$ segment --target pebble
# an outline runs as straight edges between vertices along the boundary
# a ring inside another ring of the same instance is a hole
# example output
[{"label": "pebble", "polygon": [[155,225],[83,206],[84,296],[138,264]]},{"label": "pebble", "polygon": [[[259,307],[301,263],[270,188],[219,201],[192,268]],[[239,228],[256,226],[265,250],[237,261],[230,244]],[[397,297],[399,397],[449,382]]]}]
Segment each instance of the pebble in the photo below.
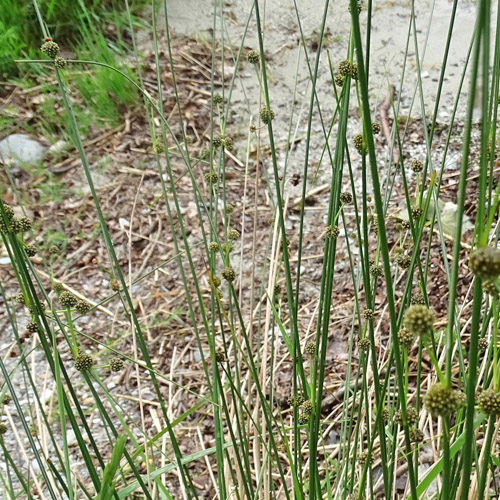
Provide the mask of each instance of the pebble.
[{"label": "pebble", "polygon": [[47,148],[34,139],[31,139],[27,134],[12,134],[0,142],[0,162],[12,164],[19,167],[25,165],[37,165],[42,161]]}]

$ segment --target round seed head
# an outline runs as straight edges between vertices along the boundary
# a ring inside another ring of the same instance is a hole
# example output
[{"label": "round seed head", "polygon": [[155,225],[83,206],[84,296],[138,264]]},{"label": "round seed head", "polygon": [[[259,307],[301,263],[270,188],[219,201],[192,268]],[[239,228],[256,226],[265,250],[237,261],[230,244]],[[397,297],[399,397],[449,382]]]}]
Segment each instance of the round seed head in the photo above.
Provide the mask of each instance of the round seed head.
[{"label": "round seed head", "polygon": [[212,145],[213,143],[213,147],[217,149],[218,148],[222,145],[223,141],[223,138],[220,136],[216,137],[214,137],[213,140]]},{"label": "round seed head", "polygon": [[123,369],[124,365],[123,360],[119,358],[115,357],[112,357],[109,362],[110,369],[113,373],[119,372]]},{"label": "round seed head", "polygon": [[419,443],[423,442],[424,438],[424,434],[423,431],[417,428],[411,428],[410,431],[410,438],[411,442],[415,443]]},{"label": "round seed head", "polygon": [[84,354],[80,354],[76,357],[75,362],[75,366],[76,370],[81,371],[87,371],[91,369],[93,365],[93,359],[90,355]]},{"label": "round seed head", "polygon": [[260,60],[260,55],[258,51],[252,50],[247,53],[247,61],[252,64],[258,64]]},{"label": "round seed head", "polygon": [[210,252],[216,252],[218,250],[219,246],[217,242],[210,242],[209,244],[209,248]]},{"label": "round seed head", "polygon": [[64,291],[66,292],[62,292],[59,296],[59,301],[61,305],[64,309],[70,309],[76,306],[78,302],[78,300],[76,296],[72,293],[68,291]]},{"label": "round seed head", "polygon": [[383,269],[381,265],[378,265],[374,263],[375,264],[370,265],[369,270],[371,275],[375,277],[379,277],[383,275]]},{"label": "round seed head", "polygon": [[303,414],[310,415],[313,413],[313,406],[311,401],[310,400],[306,400],[308,401],[304,401],[300,406],[300,409]]},{"label": "round seed head", "polygon": [[29,333],[37,333],[38,329],[37,323],[32,321],[27,324],[26,329]]},{"label": "round seed head", "polygon": [[424,335],[432,331],[435,318],[434,313],[425,306],[419,305],[412,305],[405,313],[403,321],[404,327],[416,335]]},{"label": "round seed head", "polygon": [[11,399],[11,395],[9,393],[5,393],[2,400],[1,401],[3,405],[8,405],[10,403]]},{"label": "round seed head", "polygon": [[261,120],[264,124],[267,124],[272,121],[275,115],[273,111],[268,108],[265,107],[261,108],[259,113]]},{"label": "round seed head", "polygon": [[232,282],[235,280],[236,276],[236,274],[233,268],[231,267],[226,267],[222,272],[222,274],[223,278],[227,280],[228,282]]},{"label": "round seed head", "polygon": [[499,393],[492,389],[486,389],[480,393],[477,399],[478,406],[481,411],[487,415],[496,415],[500,414],[500,393]]},{"label": "round seed head", "polygon": [[500,274],[500,249],[490,246],[486,246],[477,249],[470,254],[469,266],[473,273],[483,279],[494,281]]},{"label": "round seed head", "polygon": [[364,146],[363,135],[361,134],[356,134],[353,138],[353,143],[355,148],[360,154],[364,153]]},{"label": "round seed head", "polygon": [[386,408],[383,408],[381,416],[384,421],[388,421],[389,420],[391,416],[391,412],[390,412],[389,408],[385,407]]},{"label": "round seed head", "polygon": [[478,340],[478,348],[480,352],[483,352],[487,350],[489,346],[489,342],[487,338],[485,337],[483,337]]},{"label": "round seed head", "polygon": [[48,253],[51,255],[59,255],[60,251],[60,250],[59,246],[55,245],[51,245],[48,249]]},{"label": "round seed head", "polygon": [[81,315],[88,313],[92,308],[92,307],[89,303],[85,302],[87,301],[79,300],[76,305],[75,308],[76,309],[78,313],[83,314]]},{"label": "round seed head", "polygon": [[344,205],[351,204],[353,200],[353,197],[351,193],[347,192],[344,192],[340,194],[340,200]]},{"label": "round seed head", "polygon": [[14,233],[18,234],[23,233],[29,231],[32,227],[32,222],[26,217],[21,217],[19,218],[13,218],[11,221],[11,226]]},{"label": "round seed head", "polygon": [[240,238],[240,234],[236,229],[232,229],[228,231],[228,239],[232,241],[235,241],[239,239]]},{"label": "round seed head", "polygon": [[227,241],[221,245],[221,249],[225,254],[229,254],[233,249],[233,245],[231,241]]},{"label": "round seed head", "polygon": [[62,283],[60,282],[53,282],[52,287],[53,291],[57,294],[61,293],[64,289],[64,287]]},{"label": "round seed head", "polygon": [[301,413],[298,418],[298,422],[300,425],[304,425],[308,423],[310,419],[310,415],[303,413]]},{"label": "round seed head", "polygon": [[375,122],[373,122],[372,125],[372,130],[373,134],[379,134],[381,130],[381,127],[379,123]]},{"label": "round seed head", "polygon": [[353,63],[351,67],[351,78],[354,80],[358,80],[358,68],[357,64]]},{"label": "round seed head", "polygon": [[340,74],[336,74],[334,78],[334,82],[338,87],[342,87],[344,82],[344,77]]},{"label": "round seed head", "polygon": [[223,98],[219,93],[215,93],[212,99],[214,104],[221,104],[223,102]]},{"label": "round seed head", "polygon": [[374,311],[371,309],[368,308],[364,310],[363,315],[365,319],[373,319],[374,315]]},{"label": "round seed head", "polygon": [[232,152],[234,149],[233,139],[230,137],[228,136],[223,139],[223,144],[225,148],[227,151]]},{"label": "round seed head", "polygon": [[465,395],[460,391],[443,386],[441,383],[437,383],[428,390],[423,399],[424,405],[429,413],[434,416],[447,416],[461,408],[465,403]]},{"label": "round seed head", "polygon": [[234,208],[231,204],[227,203],[225,209],[225,213],[228,215],[232,214],[234,209]]},{"label": "round seed head", "polygon": [[208,183],[213,184],[217,183],[218,179],[218,174],[214,171],[213,170],[205,174],[205,179]]},{"label": "round seed head", "polygon": [[411,229],[411,225],[409,220],[403,220],[402,222],[401,220],[401,225],[404,230],[408,230]]},{"label": "round seed head", "polygon": [[403,269],[407,269],[410,267],[411,261],[411,257],[407,254],[400,254],[396,259],[397,264]]},{"label": "round seed head", "polygon": [[215,360],[220,363],[226,361],[226,357],[224,351],[220,350],[215,353]]},{"label": "round seed head", "polygon": [[420,160],[414,159],[413,158],[410,162],[410,167],[413,172],[418,173],[422,172],[423,170],[423,164]]},{"label": "round seed head", "polygon": [[[3,203],[4,210],[8,220],[12,220],[14,217],[15,213],[12,207],[9,205],[5,203]],[[0,219],[4,219],[3,218],[1,215],[1,211],[0,213]]]},{"label": "round seed head", "polygon": [[369,349],[371,345],[370,339],[365,337],[365,338],[359,340],[358,345],[359,350],[362,352],[367,352]]},{"label": "round seed head", "polygon": [[412,217],[416,219],[420,218],[423,213],[423,210],[419,207],[412,207],[411,210]]},{"label": "round seed head", "polygon": [[340,232],[338,226],[336,225],[331,225],[326,228],[326,237],[329,238],[336,239],[339,235]]},{"label": "round seed head", "polygon": [[411,332],[406,328],[402,328],[402,329],[398,331],[397,337],[399,342],[401,346],[406,348],[409,349],[413,346],[415,339],[415,334]]},{"label": "round seed head", "polygon": [[210,150],[208,148],[204,148],[201,150],[200,157],[201,159],[205,159],[209,157],[210,155]]},{"label": "round seed head", "polygon": [[24,294],[22,292],[18,292],[14,297],[15,302],[21,305],[26,305],[26,302]]},{"label": "round seed head", "polygon": [[63,58],[59,56],[56,56],[54,59],[54,66],[58,69],[62,69],[67,66],[67,61]]},{"label": "round seed head", "polygon": [[369,464],[372,465],[373,463],[373,454],[370,454],[370,456],[368,451],[362,451],[358,456],[358,460],[360,464],[360,465],[364,466],[369,460]]},{"label": "round seed head", "polygon": [[499,294],[495,281],[484,280],[482,283],[482,288],[484,292],[493,297],[498,297]]},{"label": "round seed head", "polygon": [[48,40],[43,43],[40,48],[41,52],[45,54],[49,57],[53,59],[55,59],[58,55],[60,51],[59,45],[53,41],[52,40]]},{"label": "round seed head", "polygon": [[306,343],[304,350],[305,353],[310,356],[314,356],[316,351],[316,343],[312,341]]},{"label": "round seed head", "polygon": [[425,306],[426,304],[425,299],[421,292],[419,291],[412,293],[411,298],[411,302],[410,300],[411,305],[420,305]]},{"label": "round seed head", "polygon": [[38,251],[36,246],[32,245],[28,245],[25,249],[26,253],[28,257],[33,257],[36,255]]},{"label": "round seed head", "polygon": [[343,60],[339,62],[338,67],[338,72],[341,76],[345,77],[350,76],[351,72],[351,64],[349,60]]},{"label": "round seed head", "polygon": [[0,424],[0,435],[2,435],[6,434],[6,433],[8,429],[6,425],[7,424],[1,423]]}]

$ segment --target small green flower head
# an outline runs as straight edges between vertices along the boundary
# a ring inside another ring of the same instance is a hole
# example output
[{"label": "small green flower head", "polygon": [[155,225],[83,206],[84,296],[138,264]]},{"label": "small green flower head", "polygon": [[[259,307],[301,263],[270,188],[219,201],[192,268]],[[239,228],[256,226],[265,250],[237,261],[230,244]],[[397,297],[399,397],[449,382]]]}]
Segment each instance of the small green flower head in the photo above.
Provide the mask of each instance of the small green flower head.
[{"label": "small green flower head", "polygon": [[233,268],[231,267],[226,267],[222,272],[222,274],[223,278],[229,282],[233,282],[235,280],[236,276],[236,274]]},{"label": "small green flower head", "polygon": [[223,137],[219,136],[218,137],[214,137],[212,143],[214,148],[216,149],[223,145]]},{"label": "small green flower head", "polygon": [[9,393],[5,393],[1,401],[2,404],[4,405],[8,405],[10,403],[11,399],[11,395]]},{"label": "small green flower head", "polygon": [[368,352],[369,348],[370,350],[371,343],[369,338],[365,337],[365,338],[359,340],[358,345],[358,349],[362,352]]},{"label": "small green flower head", "polygon": [[2,423],[0,423],[0,436],[2,436],[6,433],[8,429],[6,424]]},{"label": "small green flower head", "polygon": [[120,372],[123,368],[124,367],[124,363],[122,359],[120,358],[114,357],[110,359],[109,364],[110,370],[115,373]]},{"label": "small green flower head", "polygon": [[79,300],[76,305],[75,308],[78,313],[83,315],[84,314],[88,313],[92,308],[92,307],[88,302],[81,300]]},{"label": "small green flower head", "polygon": [[357,153],[363,154],[365,151],[364,145],[363,136],[362,134],[356,134],[353,138],[353,142],[355,149],[359,152]]},{"label": "small green flower head", "polygon": [[207,148],[203,148],[201,151],[200,155],[200,159],[205,159],[209,157],[210,155],[210,150]]},{"label": "small green flower head", "polygon": [[419,305],[413,305],[406,311],[403,320],[404,327],[414,334],[419,336],[424,335],[432,331],[435,318],[434,313],[425,306]]},{"label": "small green flower head", "polygon": [[38,329],[37,323],[33,321],[32,321],[27,324],[26,329],[29,333],[37,333]]},{"label": "small green flower head", "polygon": [[408,254],[404,253],[399,255],[398,255],[396,259],[396,263],[403,269],[408,269],[410,266],[411,262],[411,258]]},{"label": "small green flower head", "polygon": [[59,56],[56,56],[54,59],[54,66],[58,69],[62,69],[67,66],[67,61],[63,58]]},{"label": "small green flower head", "polygon": [[343,86],[344,82],[344,77],[340,74],[336,74],[334,78],[334,82],[336,86],[341,87]]},{"label": "small green flower head", "polygon": [[210,184],[216,184],[218,180],[218,174],[214,171],[213,170],[211,171],[206,173],[205,176],[205,180]]},{"label": "small green flower head", "polygon": [[500,250],[499,248],[488,246],[476,249],[470,256],[469,263],[470,270],[482,279],[494,281],[500,274]]},{"label": "small green flower head", "polygon": [[[12,207],[6,203],[3,203],[4,209],[5,212],[8,220],[12,220],[14,217],[15,213]],[[3,218],[0,211],[0,219],[4,219]]]},{"label": "small green flower head", "polygon": [[353,197],[351,193],[349,192],[344,192],[340,194],[340,200],[342,204],[347,205],[352,203],[353,201]]},{"label": "small green flower head", "polygon": [[225,254],[229,254],[233,249],[233,245],[231,241],[227,241],[221,245],[221,249]]},{"label": "small green flower head", "polygon": [[419,173],[423,171],[423,164],[421,161],[416,159],[412,159],[410,162],[410,166],[411,170],[415,173]]},{"label": "small green flower head", "polygon": [[254,50],[250,50],[247,54],[247,61],[252,64],[258,64],[260,60],[260,56],[259,52]]},{"label": "small green flower head", "polygon": [[354,80],[358,80],[358,68],[357,64],[353,63],[351,67],[351,78]]},{"label": "small green flower head", "polygon": [[372,131],[375,135],[380,133],[381,129],[380,123],[374,122],[372,124]]},{"label": "small green flower head", "polygon": [[316,352],[316,343],[312,341],[308,342],[307,342],[304,348],[304,352],[309,356],[314,356]]},{"label": "small green flower head", "polygon": [[59,301],[61,305],[64,309],[70,309],[76,306],[78,302],[78,298],[72,293],[68,291],[64,291],[66,292],[62,292],[59,296]]},{"label": "small green flower head", "polygon": [[373,454],[371,454],[369,455],[368,451],[362,451],[358,456],[358,460],[360,464],[360,465],[364,466],[367,462],[369,459],[369,464],[372,465],[373,463]]},{"label": "small green flower head", "polygon": [[310,415],[313,413],[313,406],[311,401],[310,400],[306,400],[308,401],[304,401],[300,406],[300,409],[303,414]]},{"label": "small green flower head", "polygon": [[221,363],[226,361],[226,357],[224,351],[220,350],[217,350],[215,354],[215,361]]},{"label": "small green flower head", "polygon": [[94,364],[93,359],[90,355],[84,354],[80,354],[76,357],[75,362],[75,366],[76,370],[81,371],[88,371],[92,368],[93,364]]},{"label": "small green flower head", "polygon": [[371,309],[368,308],[363,311],[363,315],[365,319],[373,319],[374,315],[374,311]]},{"label": "small green flower head", "polygon": [[421,217],[423,213],[423,210],[419,207],[414,206],[414,207],[411,208],[411,213],[413,218],[417,219]]},{"label": "small green flower head", "polygon": [[408,230],[411,229],[411,225],[409,220],[403,220],[402,222],[401,220],[401,225],[404,230]]},{"label": "small green flower head", "polygon": [[116,279],[112,279],[109,284],[110,288],[114,291],[116,292],[120,290],[120,284],[118,280]]},{"label": "small green flower head", "polygon": [[485,293],[493,297],[498,297],[499,294],[495,281],[484,280],[483,282],[482,280],[482,288]]},{"label": "small green flower head", "polygon": [[330,226],[327,226],[325,236],[328,238],[336,239],[339,235],[340,232],[338,226],[334,224]]},{"label": "small green flower head", "polygon": [[374,263],[375,264],[370,265],[369,269],[370,273],[373,277],[379,277],[383,275],[383,267]]},{"label": "small green flower head", "polygon": [[423,442],[424,438],[424,434],[423,431],[417,428],[411,428],[410,431],[410,441],[413,443],[419,443]]},{"label": "small green flower head", "polygon": [[342,60],[338,65],[338,72],[342,77],[346,77],[351,75],[351,64],[349,60]]},{"label": "small green flower head", "polygon": [[425,306],[426,304],[425,299],[421,292],[419,291],[415,291],[417,292],[412,293],[410,302],[412,306],[413,305],[420,305]]},{"label": "small green flower head", "polygon": [[428,412],[433,416],[447,416],[453,413],[465,405],[465,394],[461,391],[452,389],[444,386],[440,383],[437,383],[428,390],[423,399],[424,405]]},{"label": "small green flower head", "polygon": [[63,283],[56,281],[55,280],[52,284],[52,288],[55,293],[58,294],[59,294],[64,291],[64,288]]},{"label": "small green flower head", "polygon": [[36,246],[32,245],[28,245],[25,249],[26,253],[28,257],[33,257],[36,255],[38,251]]},{"label": "small green flower head", "polygon": [[48,249],[48,253],[51,255],[56,256],[54,255],[59,255],[60,251],[60,250],[59,246],[55,245],[51,245]]},{"label": "small green flower head", "polygon": [[215,93],[217,94],[214,94],[213,99],[212,97],[213,102],[215,105],[222,104],[223,100],[223,98],[219,93]]},{"label": "small green flower head", "polygon": [[403,328],[399,330],[397,334],[398,340],[401,346],[407,348],[405,349],[409,349],[413,346],[415,339],[415,334],[411,332],[406,328]]},{"label": "small green flower head", "polygon": [[304,425],[308,423],[310,419],[310,415],[303,413],[301,413],[298,418],[298,421],[299,425]]},{"label": "small green flower head", "polygon": [[489,342],[487,338],[485,337],[483,337],[478,340],[478,348],[480,352],[484,352],[488,349],[489,345]]},{"label": "small green flower head", "polygon": [[18,234],[23,233],[28,231],[32,228],[32,224],[31,220],[26,217],[22,217],[18,218],[13,218],[11,222],[11,226],[14,233]]},{"label": "small green flower head", "polygon": [[233,140],[231,137],[227,136],[223,139],[223,145],[226,150],[230,152],[234,151],[234,147]]},{"label": "small green flower head", "polygon": [[240,237],[240,233],[235,229],[230,229],[228,232],[228,239],[232,241],[235,241],[239,239]]},{"label": "small green flower head", "polygon": [[59,45],[49,38],[46,38],[44,42],[41,46],[40,49],[42,53],[43,53],[52,59],[55,59],[58,55],[60,51]]},{"label": "small green flower head", "polygon": [[386,408],[383,408],[381,416],[384,421],[388,422],[391,416],[391,413],[389,409],[390,408],[384,407]]},{"label": "small green flower head", "polygon": [[265,124],[267,124],[273,120],[275,115],[273,111],[268,108],[265,107],[261,108],[259,113],[261,121]]},{"label": "small green flower head", "polygon": [[[408,426],[412,426],[418,423],[419,415],[415,407],[407,405],[407,409],[406,420]],[[402,426],[404,425],[402,413],[402,410],[398,410],[394,416],[394,420],[397,424]]]},{"label": "small green flower head", "polygon": [[24,294],[21,291],[14,296],[14,300],[17,304],[22,305],[26,305],[26,302]]},{"label": "small green flower head", "polygon": [[225,209],[225,213],[228,215],[232,214],[234,210],[234,207],[229,203],[227,203]]},{"label": "small green flower head", "polygon": [[208,247],[210,252],[215,252],[217,251],[219,247],[218,243],[213,241],[214,242],[210,242]]},{"label": "small green flower head", "polygon": [[500,415],[500,394],[493,389],[486,389],[480,393],[477,399],[478,406],[481,411],[487,415]]}]

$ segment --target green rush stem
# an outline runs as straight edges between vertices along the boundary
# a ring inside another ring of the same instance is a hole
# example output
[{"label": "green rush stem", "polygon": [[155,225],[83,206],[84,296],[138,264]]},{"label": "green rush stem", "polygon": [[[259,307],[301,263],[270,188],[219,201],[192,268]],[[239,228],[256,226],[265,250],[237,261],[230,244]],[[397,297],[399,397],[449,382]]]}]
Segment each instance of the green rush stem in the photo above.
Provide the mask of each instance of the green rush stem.
[{"label": "green rush stem", "polygon": [[[392,283],[391,268],[389,250],[384,215],[385,217],[375,151],[373,133],[367,133],[366,136],[375,203],[379,227],[380,248],[383,261],[387,299],[390,318],[390,327],[393,344],[394,358],[396,366],[396,373],[403,420],[406,421],[406,396],[404,392],[404,376],[397,334],[398,330],[394,291]],[[364,65],[359,18],[356,0],[350,0],[352,24],[352,29],[358,64],[359,85],[362,104],[362,117],[365,131],[370,130],[371,124],[368,89]],[[416,481],[413,465],[413,460],[411,452],[412,448],[408,428],[405,426],[405,440],[408,462],[408,472],[412,498],[417,500]],[[385,430],[381,425],[380,443],[385,440]]]},{"label": "green rush stem", "polygon": [[477,500],[483,500],[485,492],[490,461],[490,457],[492,442],[493,435],[496,427],[496,415],[490,415],[487,425],[487,430],[486,437],[485,441],[483,445],[484,447],[482,451],[484,454],[484,461],[481,468],[479,472],[478,487],[478,491]]},{"label": "green rush stem", "polygon": [[493,387],[496,392],[498,392],[500,388],[500,381],[498,378],[498,344],[497,346],[498,338],[498,323],[499,319],[498,300],[497,296],[493,296],[492,301],[493,318],[492,333],[493,355]]},{"label": "green rush stem", "polygon": [[441,493],[445,495],[445,498],[450,498],[449,496],[451,489],[451,472],[450,449],[450,439],[449,420],[449,416],[443,416],[442,419],[442,423],[443,433],[441,441],[443,449],[443,467],[442,478],[443,482],[442,489]]},{"label": "green rush stem", "polygon": [[446,379],[439,366],[439,363],[436,357],[434,350],[429,346],[426,337],[422,338],[422,343],[426,351],[426,352],[431,359],[431,362],[436,371],[436,373],[441,384],[445,386],[447,385]]}]

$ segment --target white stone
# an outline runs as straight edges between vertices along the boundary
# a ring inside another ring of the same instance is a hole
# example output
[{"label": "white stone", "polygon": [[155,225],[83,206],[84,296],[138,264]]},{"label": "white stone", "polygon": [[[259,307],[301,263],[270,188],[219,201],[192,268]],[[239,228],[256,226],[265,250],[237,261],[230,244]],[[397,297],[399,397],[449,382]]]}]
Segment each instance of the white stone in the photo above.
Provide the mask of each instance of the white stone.
[{"label": "white stone", "polygon": [[0,161],[4,163],[10,162],[20,166],[24,164],[31,165],[35,165],[41,162],[47,148],[39,143],[38,141],[31,139],[28,135],[22,134],[13,134],[0,141]]}]

